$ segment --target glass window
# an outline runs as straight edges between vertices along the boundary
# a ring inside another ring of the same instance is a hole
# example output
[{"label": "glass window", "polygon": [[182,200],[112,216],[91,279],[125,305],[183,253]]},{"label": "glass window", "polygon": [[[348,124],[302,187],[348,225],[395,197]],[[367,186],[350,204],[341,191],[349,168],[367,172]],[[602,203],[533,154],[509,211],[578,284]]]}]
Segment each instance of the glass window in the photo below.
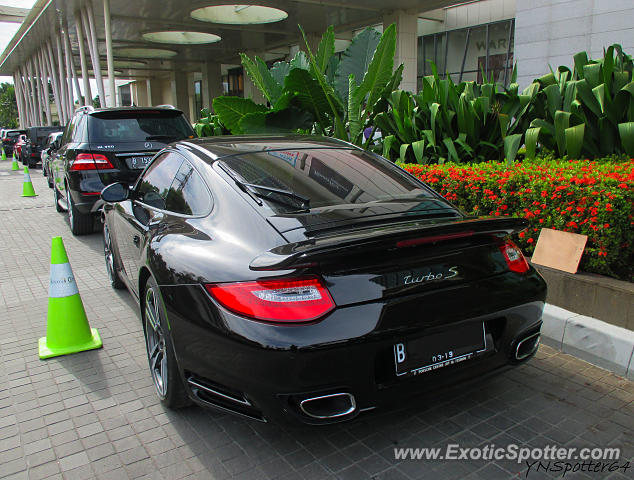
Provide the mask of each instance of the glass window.
[{"label": "glass window", "polygon": [[166,197],[165,209],[176,213],[188,215],[201,215],[207,213],[209,209],[211,201],[209,192],[203,180],[191,165],[186,161],[184,161],[177,173]]},{"label": "glass window", "polygon": [[154,140],[166,143],[187,138],[192,138],[194,134],[192,127],[179,111],[158,111],[107,112],[90,115],[89,130],[90,142],[99,143],[143,142],[149,140]]},{"label": "glass window", "polygon": [[132,100],[130,83],[119,87],[119,91],[121,104],[123,106],[131,106],[132,104]]},{"label": "glass window", "polygon": [[202,81],[194,81],[194,111],[196,119],[201,115],[202,105]]},{"label": "glass window", "polygon": [[354,149],[311,148],[307,149],[280,151],[274,150],[242,154],[223,158],[219,161],[246,183],[293,192],[300,197],[254,188],[273,212],[285,212],[301,209],[303,205],[302,197],[308,199],[311,210],[354,204],[367,207],[368,215],[381,209],[384,204],[402,204],[404,210],[419,209],[446,209],[450,206],[436,201],[437,197],[428,189],[393,164],[376,156]]},{"label": "glass window", "polygon": [[501,85],[509,85],[513,66],[513,41],[514,19],[489,24],[427,35],[418,38],[418,88],[422,86],[422,77],[432,74],[430,61],[437,65],[439,75],[444,78],[448,72],[454,82],[467,81],[476,81],[480,83],[493,76],[495,82]]},{"label": "glass window", "polygon": [[138,200],[143,203],[159,209],[165,209],[166,205],[165,200],[175,177],[183,161],[182,157],[173,153],[166,153],[155,159],[141,178],[136,189]]}]

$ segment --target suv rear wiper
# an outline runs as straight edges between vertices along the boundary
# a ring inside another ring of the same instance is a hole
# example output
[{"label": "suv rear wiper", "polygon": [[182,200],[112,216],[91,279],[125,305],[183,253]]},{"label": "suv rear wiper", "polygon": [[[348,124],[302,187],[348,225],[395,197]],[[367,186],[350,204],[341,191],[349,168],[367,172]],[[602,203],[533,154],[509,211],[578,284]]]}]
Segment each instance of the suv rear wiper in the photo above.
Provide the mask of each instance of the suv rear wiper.
[{"label": "suv rear wiper", "polygon": [[244,192],[248,194],[260,205],[263,203],[256,197],[264,198],[268,200],[283,204],[289,206],[294,207],[297,205],[290,202],[281,200],[259,192],[256,190],[262,190],[297,200],[301,201],[301,209],[305,210],[309,209],[310,199],[294,192],[287,190],[270,187],[263,185],[247,183],[240,180],[232,173],[230,168],[221,161],[218,161],[218,165],[225,171]]}]

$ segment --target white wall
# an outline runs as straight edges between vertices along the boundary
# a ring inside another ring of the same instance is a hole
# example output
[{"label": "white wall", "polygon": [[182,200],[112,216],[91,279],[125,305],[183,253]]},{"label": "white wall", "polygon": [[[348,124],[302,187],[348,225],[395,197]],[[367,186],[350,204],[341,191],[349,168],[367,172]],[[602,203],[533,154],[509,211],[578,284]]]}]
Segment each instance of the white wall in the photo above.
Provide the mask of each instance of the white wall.
[{"label": "white wall", "polygon": [[515,58],[518,64],[518,81],[521,87],[527,86],[533,79],[549,72],[549,64],[554,69],[561,65],[573,66],[573,54],[583,50],[587,50],[593,59],[601,56],[604,48],[615,43],[621,43],[626,53],[634,54],[634,0],[523,0],[516,3]]}]

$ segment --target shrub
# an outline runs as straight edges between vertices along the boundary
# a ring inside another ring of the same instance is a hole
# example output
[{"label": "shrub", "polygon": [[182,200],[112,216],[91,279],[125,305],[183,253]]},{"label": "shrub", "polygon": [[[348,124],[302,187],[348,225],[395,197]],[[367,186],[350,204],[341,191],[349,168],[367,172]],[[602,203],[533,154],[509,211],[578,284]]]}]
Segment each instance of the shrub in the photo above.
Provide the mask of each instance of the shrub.
[{"label": "shrub", "polygon": [[530,255],[533,251],[541,228],[545,227],[587,235],[588,240],[579,269],[632,281],[634,272],[634,203],[632,195],[634,184],[634,159],[619,161],[611,158],[594,161],[569,161],[549,157],[508,165],[492,162],[467,165],[446,164],[425,166],[410,164],[401,165],[408,171],[427,183],[446,198],[470,214],[489,216],[519,216],[528,219],[530,224],[526,231],[519,234],[518,243]]}]

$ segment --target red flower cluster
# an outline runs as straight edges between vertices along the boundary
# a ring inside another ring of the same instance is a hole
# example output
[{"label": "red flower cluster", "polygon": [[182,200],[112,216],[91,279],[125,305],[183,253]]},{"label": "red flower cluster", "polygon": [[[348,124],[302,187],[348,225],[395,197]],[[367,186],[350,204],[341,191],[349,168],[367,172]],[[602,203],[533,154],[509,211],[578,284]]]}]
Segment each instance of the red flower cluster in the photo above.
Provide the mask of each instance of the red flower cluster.
[{"label": "red flower cluster", "polygon": [[526,161],[509,166],[495,162],[467,165],[448,164],[440,165],[402,165],[405,169],[427,183],[446,198],[470,214],[498,216],[520,216],[529,220],[530,228],[519,235],[518,243],[531,255],[540,229],[544,227],[587,235],[588,241],[581,265],[583,270],[617,277],[632,281],[634,270],[634,159],[627,161],[592,161],[544,160]]}]

